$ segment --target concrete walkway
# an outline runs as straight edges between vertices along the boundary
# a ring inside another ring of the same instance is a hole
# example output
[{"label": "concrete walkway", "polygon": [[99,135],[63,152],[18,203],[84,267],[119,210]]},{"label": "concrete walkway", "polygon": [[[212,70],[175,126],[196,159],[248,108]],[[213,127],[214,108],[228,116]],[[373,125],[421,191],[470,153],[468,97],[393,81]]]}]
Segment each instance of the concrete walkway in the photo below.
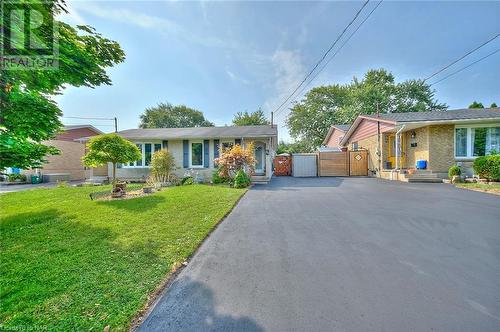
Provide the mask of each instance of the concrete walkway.
[{"label": "concrete walkway", "polygon": [[229,216],[210,237],[165,293],[139,330],[146,331],[463,331],[500,331],[500,196],[458,189],[446,184],[410,184],[366,178],[275,178],[270,184],[257,186],[251,189]]}]

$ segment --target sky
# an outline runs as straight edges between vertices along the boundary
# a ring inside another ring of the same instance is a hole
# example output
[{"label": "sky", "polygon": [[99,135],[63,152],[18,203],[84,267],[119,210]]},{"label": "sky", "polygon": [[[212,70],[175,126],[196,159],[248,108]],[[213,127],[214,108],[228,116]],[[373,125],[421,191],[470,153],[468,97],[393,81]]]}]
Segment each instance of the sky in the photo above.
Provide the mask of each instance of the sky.
[{"label": "sky", "polygon": [[[267,116],[285,100],[309,72],[362,6],[362,2],[307,1],[303,2],[178,1],[70,1],[68,14],[59,18],[71,24],[89,24],[106,37],[119,42],[126,55],[125,61],[108,70],[113,85],[93,88],[68,87],[56,99],[66,117],[118,117],[119,130],[138,128],[140,114],[147,108],[162,102],[185,105],[202,111],[207,119],[218,125],[230,124],[234,114],[240,111],[252,111],[262,108]],[[353,77],[361,77],[369,69],[384,68],[392,72],[398,82],[408,79],[422,79],[491,38],[500,32],[500,1],[481,2],[475,1],[430,2],[384,1],[308,87],[350,82]],[[465,108],[475,99],[489,106],[493,101],[500,105],[500,52],[433,86],[436,98],[453,108]],[[433,79],[437,80],[500,48],[500,37]],[[65,124],[91,123],[106,132],[113,131],[111,121],[81,120],[63,118]],[[276,116],[280,139],[290,140],[284,121],[288,112],[286,108]],[[370,1],[353,27],[360,23],[378,1]]]}]

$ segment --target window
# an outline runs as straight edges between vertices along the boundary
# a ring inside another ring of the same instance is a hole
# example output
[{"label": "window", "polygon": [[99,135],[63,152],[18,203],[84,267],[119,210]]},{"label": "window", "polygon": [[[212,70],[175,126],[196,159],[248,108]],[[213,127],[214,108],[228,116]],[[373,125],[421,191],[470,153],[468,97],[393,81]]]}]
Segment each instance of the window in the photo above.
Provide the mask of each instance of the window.
[{"label": "window", "polygon": [[230,141],[227,141],[222,143],[222,149],[223,151],[229,149],[233,148],[234,142]]},{"label": "window", "polygon": [[358,143],[357,142],[353,142],[352,145],[352,150],[356,151],[357,149],[358,151]]},{"label": "window", "polygon": [[152,153],[158,151],[162,149],[162,144],[160,143],[136,143],[136,145],[140,151],[141,153],[141,158],[138,160],[124,165],[124,167],[149,167],[149,166],[151,162]]},{"label": "window", "polygon": [[144,147],[145,145],[144,152],[145,165],[148,166],[150,165],[152,153],[152,147],[151,143],[146,143],[145,142]]},{"label": "window", "polygon": [[202,167],[203,165],[203,143],[201,142],[192,142],[191,145],[191,166],[194,167]]},{"label": "window", "polygon": [[456,128],[455,131],[455,155],[458,157],[466,157],[467,155],[467,128]]},{"label": "window", "polygon": [[500,153],[500,127],[496,127],[492,126],[488,127],[481,127],[460,127],[455,129],[455,157],[470,158],[481,156],[488,155],[495,151]]}]

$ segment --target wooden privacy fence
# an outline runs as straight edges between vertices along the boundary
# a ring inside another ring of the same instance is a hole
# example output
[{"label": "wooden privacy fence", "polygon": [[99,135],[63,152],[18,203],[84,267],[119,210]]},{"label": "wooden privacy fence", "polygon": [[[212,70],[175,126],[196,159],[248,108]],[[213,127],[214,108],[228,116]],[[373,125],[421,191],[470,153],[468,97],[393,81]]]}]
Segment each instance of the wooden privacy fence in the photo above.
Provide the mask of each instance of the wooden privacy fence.
[{"label": "wooden privacy fence", "polygon": [[349,151],[327,152],[318,152],[318,176],[368,176],[368,151],[364,150],[359,150],[357,151]]},{"label": "wooden privacy fence", "polygon": [[279,156],[276,156],[273,162],[274,162],[274,175],[279,176],[290,176],[292,173],[292,166],[291,159],[292,157],[288,155],[283,155]]}]

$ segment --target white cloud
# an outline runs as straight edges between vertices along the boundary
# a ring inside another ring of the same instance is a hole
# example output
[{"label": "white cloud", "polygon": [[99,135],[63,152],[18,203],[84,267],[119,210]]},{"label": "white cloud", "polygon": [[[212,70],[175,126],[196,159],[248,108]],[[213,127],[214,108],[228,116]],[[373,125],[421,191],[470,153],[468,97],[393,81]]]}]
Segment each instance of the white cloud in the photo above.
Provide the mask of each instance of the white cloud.
[{"label": "white cloud", "polygon": [[[300,53],[296,50],[278,50],[277,49],[271,58],[271,62],[274,68],[274,95],[264,103],[264,110],[273,111],[283,103],[287,97],[291,94],[300,83],[305,76],[305,68],[302,62]],[[280,137],[286,140],[289,138],[287,130],[284,126],[284,119],[288,111],[289,103],[285,109],[280,110],[276,118],[279,125],[279,131]],[[291,98],[287,103],[291,102],[295,98]]]},{"label": "white cloud", "polygon": [[238,76],[231,71],[230,70],[226,70],[226,74],[234,81],[247,85],[251,83],[251,82],[243,78]]},{"label": "white cloud", "polygon": [[66,3],[66,8],[68,12],[69,13],[63,13],[65,12],[60,13],[57,17],[57,19],[63,22],[67,23],[71,25],[84,25],[87,23],[86,22],[73,5],[72,1]]}]

